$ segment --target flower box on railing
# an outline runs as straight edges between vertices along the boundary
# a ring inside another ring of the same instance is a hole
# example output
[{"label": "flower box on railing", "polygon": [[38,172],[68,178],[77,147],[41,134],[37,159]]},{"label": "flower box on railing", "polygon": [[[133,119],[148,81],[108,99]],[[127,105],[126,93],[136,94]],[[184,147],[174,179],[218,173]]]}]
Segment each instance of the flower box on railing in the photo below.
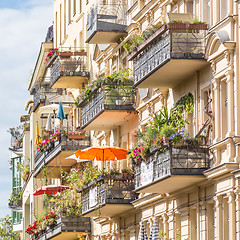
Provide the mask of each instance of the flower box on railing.
[{"label": "flower box on railing", "polygon": [[87,56],[87,52],[85,51],[81,51],[69,52],[65,52],[55,51],[51,57],[47,60],[46,67],[50,67],[58,56],[59,56],[63,58],[70,58],[72,56]]},{"label": "flower box on railing", "polygon": [[69,139],[75,139],[76,140],[85,139],[85,134],[81,135],[70,135],[69,133],[68,138]]},{"label": "flower box on railing", "polygon": [[87,52],[85,51],[76,51],[72,53],[74,54],[72,55],[79,56],[87,56]]}]

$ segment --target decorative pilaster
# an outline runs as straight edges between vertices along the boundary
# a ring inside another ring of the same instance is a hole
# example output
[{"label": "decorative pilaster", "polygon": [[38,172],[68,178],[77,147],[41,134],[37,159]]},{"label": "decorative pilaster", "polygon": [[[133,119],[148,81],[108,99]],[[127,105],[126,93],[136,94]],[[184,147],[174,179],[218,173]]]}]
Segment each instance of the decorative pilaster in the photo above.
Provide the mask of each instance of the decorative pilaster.
[{"label": "decorative pilaster", "polygon": [[169,226],[167,213],[164,213],[163,218],[163,223],[164,233],[166,234],[166,238],[170,237],[169,236]]},{"label": "decorative pilaster", "polygon": [[216,224],[217,240],[223,240],[223,213],[222,200],[222,196],[215,196],[214,199],[215,203],[216,219]]},{"label": "decorative pilaster", "polygon": [[215,134],[214,143],[218,142],[220,140],[220,136],[221,132],[220,133],[221,127],[220,110],[220,80],[218,79],[214,79],[213,86],[214,84],[213,92],[214,90],[214,108],[213,106],[214,112],[214,116],[215,126],[214,130]]},{"label": "decorative pilaster", "polygon": [[[227,81],[226,79],[227,86],[227,90],[228,106],[227,112],[228,124],[228,130],[227,137],[235,136],[234,135],[234,84],[233,71],[229,71],[226,74]],[[230,59],[230,56],[229,57]]]},{"label": "decorative pilaster", "polygon": [[235,191],[236,196],[235,198],[235,202],[236,206],[235,204],[236,210],[235,208],[236,214],[236,220],[235,218],[236,224],[236,239],[240,239],[240,193],[238,189],[237,191]]},{"label": "decorative pilaster", "polygon": [[235,196],[234,192],[231,192],[227,194],[228,198],[229,214],[229,239],[232,240],[236,240],[236,209],[235,200]]}]

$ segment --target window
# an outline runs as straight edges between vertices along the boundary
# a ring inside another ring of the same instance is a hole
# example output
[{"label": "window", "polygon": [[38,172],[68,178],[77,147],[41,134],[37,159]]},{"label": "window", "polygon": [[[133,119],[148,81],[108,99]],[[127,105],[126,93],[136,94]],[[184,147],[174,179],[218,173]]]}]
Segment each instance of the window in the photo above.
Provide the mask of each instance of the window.
[{"label": "window", "polygon": [[220,20],[226,17],[228,13],[228,0],[220,0]]},{"label": "window", "polygon": [[73,17],[76,13],[76,0],[73,0]]},{"label": "window", "polygon": [[60,39],[60,45],[62,41],[62,6],[60,3],[60,15],[59,13],[60,17],[59,15],[60,19],[59,22],[60,20],[60,28],[59,26],[60,32],[59,31]]},{"label": "window", "polygon": [[83,12],[82,11],[82,0],[80,0],[79,3],[79,13]]},{"label": "window", "polygon": [[64,0],[64,36],[66,36],[66,0]]},{"label": "window", "polygon": [[68,0],[68,21],[70,25],[71,19],[71,0]]},{"label": "window", "polygon": [[55,38],[56,46],[58,46],[58,38],[57,37],[58,31],[57,27],[58,28],[57,14],[57,13],[56,11],[55,18]]}]

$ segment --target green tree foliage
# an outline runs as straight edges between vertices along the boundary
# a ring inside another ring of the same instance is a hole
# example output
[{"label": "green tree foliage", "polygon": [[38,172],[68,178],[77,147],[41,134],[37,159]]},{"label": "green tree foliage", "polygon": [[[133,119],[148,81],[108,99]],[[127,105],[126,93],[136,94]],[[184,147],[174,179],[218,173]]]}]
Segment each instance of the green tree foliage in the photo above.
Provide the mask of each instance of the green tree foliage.
[{"label": "green tree foliage", "polygon": [[6,217],[2,218],[0,218],[0,240],[18,240],[19,238],[19,233],[17,233],[13,232],[12,217],[8,216],[7,214]]}]

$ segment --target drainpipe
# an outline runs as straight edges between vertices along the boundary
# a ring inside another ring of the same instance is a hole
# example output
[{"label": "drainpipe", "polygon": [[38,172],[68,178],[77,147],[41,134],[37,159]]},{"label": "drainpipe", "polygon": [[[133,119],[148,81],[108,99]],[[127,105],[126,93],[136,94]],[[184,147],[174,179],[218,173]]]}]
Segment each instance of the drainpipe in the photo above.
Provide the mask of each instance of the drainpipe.
[{"label": "drainpipe", "polygon": [[200,212],[199,203],[199,199],[200,193],[199,195],[200,187],[197,187],[197,240],[200,240]]}]

